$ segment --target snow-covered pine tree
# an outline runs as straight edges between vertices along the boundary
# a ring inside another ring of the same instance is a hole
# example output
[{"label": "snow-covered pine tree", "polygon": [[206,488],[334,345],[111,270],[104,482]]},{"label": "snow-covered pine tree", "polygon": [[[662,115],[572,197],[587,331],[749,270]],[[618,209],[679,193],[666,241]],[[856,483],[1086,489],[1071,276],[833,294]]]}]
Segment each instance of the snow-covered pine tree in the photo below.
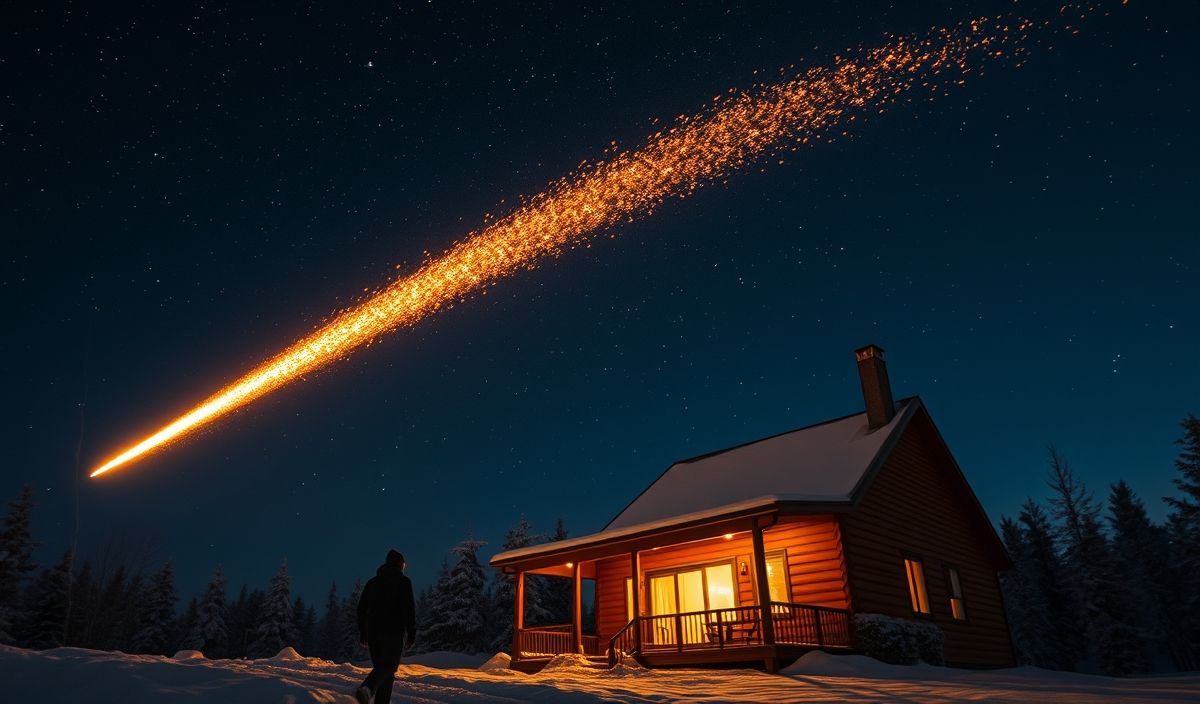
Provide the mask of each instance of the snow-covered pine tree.
[{"label": "snow-covered pine tree", "polygon": [[173,564],[168,560],[152,578],[143,596],[138,603],[138,627],[132,638],[131,652],[150,654],[169,655],[177,642],[175,609],[177,601],[174,583]]},{"label": "snow-covered pine tree", "polygon": [[27,579],[36,568],[32,553],[36,545],[32,540],[31,525],[31,516],[34,505],[32,486],[25,483],[15,500],[10,502],[0,533],[0,643],[12,643],[16,637],[11,632],[23,618],[21,599]]},{"label": "snow-covered pine tree", "polygon": [[1180,496],[1164,497],[1171,509],[1168,518],[1172,568],[1169,574],[1169,587],[1175,602],[1172,613],[1177,632],[1171,637],[1178,645],[1172,652],[1182,659],[1181,669],[1190,670],[1200,666],[1200,419],[1189,413],[1180,423],[1184,434],[1175,442],[1182,448],[1174,464],[1179,475],[1173,480],[1179,491]]},{"label": "snow-covered pine tree", "polygon": [[341,624],[338,661],[358,661],[367,658],[367,652],[359,640],[360,635],[357,623],[357,607],[362,591],[363,583],[359,578],[355,583],[350,593],[340,607],[341,617]]},{"label": "snow-covered pine tree", "polygon": [[[508,651],[512,649],[516,590],[516,576],[496,569],[489,599],[489,627],[486,640],[488,652]],[[548,601],[545,591],[545,583],[528,574],[525,581],[525,626],[554,624],[554,616],[546,606]],[[527,520],[523,514],[516,525],[507,531],[501,550],[506,551],[529,546],[540,542],[540,536],[534,535]]]},{"label": "snow-covered pine tree", "polygon": [[188,638],[188,648],[202,651],[208,658],[217,658],[224,657],[228,651],[229,632],[228,623],[229,615],[226,603],[225,581],[221,567],[217,566],[200,600],[197,614],[192,631]]},{"label": "snow-covered pine tree", "polygon": [[254,639],[248,649],[247,657],[252,658],[266,658],[274,656],[285,647],[293,644],[294,636],[290,590],[290,580],[285,559],[271,580],[254,633]]},{"label": "snow-covered pine tree", "polygon": [[486,542],[469,538],[456,545],[452,552],[458,557],[446,583],[444,616],[441,620],[430,624],[431,639],[436,642],[445,644],[445,649],[465,653],[476,653],[487,649],[488,645],[485,640],[486,606],[485,592],[486,578],[477,558],[477,552]]},{"label": "snow-covered pine tree", "polygon": [[293,619],[295,635],[295,648],[302,654],[308,656],[314,653],[313,649],[315,638],[316,623],[315,610],[306,605],[302,596],[297,596],[293,605]]},{"label": "snow-covered pine tree", "polygon": [[418,652],[434,652],[447,649],[446,644],[437,639],[446,631],[439,626],[446,621],[449,605],[448,594],[450,574],[448,563],[444,558],[437,581],[427,590],[424,608],[418,612],[417,635],[414,649]]},{"label": "snow-covered pine tree", "polygon": [[1127,584],[1115,574],[1112,553],[1099,521],[1099,510],[1085,486],[1075,478],[1064,457],[1051,447],[1048,484],[1055,491],[1052,500],[1063,541],[1065,561],[1082,620],[1078,626],[1085,636],[1089,658],[1107,674],[1121,675],[1144,671],[1146,667],[1142,634],[1128,605],[1133,599]]},{"label": "snow-covered pine tree", "polygon": [[340,603],[337,594],[337,585],[333,583],[328,591],[325,610],[317,626],[317,645],[315,654],[319,657],[334,661],[339,660],[341,626]]},{"label": "snow-covered pine tree", "polygon": [[44,570],[27,588],[22,611],[24,618],[16,627],[21,646],[33,649],[48,649],[63,646],[66,628],[67,606],[70,584],[71,556],[68,551],[57,564]]}]

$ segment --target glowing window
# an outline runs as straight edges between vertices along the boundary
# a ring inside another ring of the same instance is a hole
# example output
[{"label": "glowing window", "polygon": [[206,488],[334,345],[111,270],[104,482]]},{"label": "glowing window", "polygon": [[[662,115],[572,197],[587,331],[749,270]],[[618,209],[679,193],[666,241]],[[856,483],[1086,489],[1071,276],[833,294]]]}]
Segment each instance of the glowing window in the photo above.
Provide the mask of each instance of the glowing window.
[{"label": "glowing window", "polygon": [[906,571],[912,609],[915,613],[929,614],[930,610],[922,562],[918,559],[906,558],[904,562]]},{"label": "glowing window", "polygon": [[791,603],[790,583],[788,571],[786,553],[777,553],[766,556],[766,564],[769,600],[773,602]]},{"label": "glowing window", "polygon": [[966,620],[965,604],[964,600],[959,572],[956,568],[947,568],[948,582],[950,597],[950,602],[952,617],[956,620]]}]

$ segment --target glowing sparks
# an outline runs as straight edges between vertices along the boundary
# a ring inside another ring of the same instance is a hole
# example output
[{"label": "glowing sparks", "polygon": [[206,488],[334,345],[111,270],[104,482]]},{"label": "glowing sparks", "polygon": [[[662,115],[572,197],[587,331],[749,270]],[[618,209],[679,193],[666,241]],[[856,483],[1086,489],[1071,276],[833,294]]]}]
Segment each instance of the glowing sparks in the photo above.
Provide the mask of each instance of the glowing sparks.
[{"label": "glowing sparks", "polygon": [[918,86],[938,92],[962,82],[973,59],[1018,56],[1028,23],[1002,18],[980,18],[921,37],[895,38],[882,47],[854,51],[825,68],[815,68],[787,80],[717,97],[709,108],[693,116],[680,116],[675,125],[652,136],[643,147],[625,152],[613,149],[606,160],[583,165],[503,217],[490,221],[436,258],[335,317],[330,322],[263,363],[156,432],[107,460],[90,475],[97,477],[188,434],[278,388],[348,355],[352,350],[399,327],[412,325],[434,312],[495,281],[616,225],[648,214],[669,199],[689,197],[698,187],[716,182],[750,165],[818,141],[828,141],[844,134],[849,123],[868,110],[880,110]]}]

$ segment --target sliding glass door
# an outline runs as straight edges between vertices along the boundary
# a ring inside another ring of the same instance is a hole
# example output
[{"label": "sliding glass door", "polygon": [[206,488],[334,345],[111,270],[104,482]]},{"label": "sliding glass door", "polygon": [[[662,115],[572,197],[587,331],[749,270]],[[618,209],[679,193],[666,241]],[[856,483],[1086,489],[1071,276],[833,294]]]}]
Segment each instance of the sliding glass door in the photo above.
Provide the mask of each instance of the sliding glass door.
[{"label": "sliding glass door", "polygon": [[[650,577],[650,611],[652,616],[666,616],[676,614],[683,614],[735,607],[737,603],[736,586],[732,563],[722,563],[703,567],[685,568],[677,572],[656,574]],[[685,643],[701,643],[707,640],[707,619],[702,616],[681,618],[678,627]],[[653,620],[654,627],[650,635],[655,644],[675,644],[677,639],[676,619],[658,618]]]}]

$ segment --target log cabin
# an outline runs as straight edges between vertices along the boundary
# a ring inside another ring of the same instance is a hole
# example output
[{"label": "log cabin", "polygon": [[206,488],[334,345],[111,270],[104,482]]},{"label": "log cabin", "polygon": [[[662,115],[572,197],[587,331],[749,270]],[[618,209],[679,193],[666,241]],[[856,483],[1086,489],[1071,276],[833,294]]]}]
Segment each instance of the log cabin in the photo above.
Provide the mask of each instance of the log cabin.
[{"label": "log cabin", "polygon": [[[770,671],[812,649],[851,652],[853,613],[868,613],[933,622],[943,631],[946,664],[971,667],[1012,666],[1014,659],[997,574],[1012,567],[1001,541],[919,397],[893,401],[883,349],[871,345],[855,351],[865,411],[674,463],[597,533],[503,552],[492,557],[490,565],[513,576],[517,584],[512,667],[535,672],[557,653],[579,653],[610,666],[625,654],[648,666],[759,663]],[[573,621],[565,625],[525,627],[525,577],[531,574],[558,576],[574,582]],[[594,627],[585,630],[582,613],[583,582],[592,579]]]}]

